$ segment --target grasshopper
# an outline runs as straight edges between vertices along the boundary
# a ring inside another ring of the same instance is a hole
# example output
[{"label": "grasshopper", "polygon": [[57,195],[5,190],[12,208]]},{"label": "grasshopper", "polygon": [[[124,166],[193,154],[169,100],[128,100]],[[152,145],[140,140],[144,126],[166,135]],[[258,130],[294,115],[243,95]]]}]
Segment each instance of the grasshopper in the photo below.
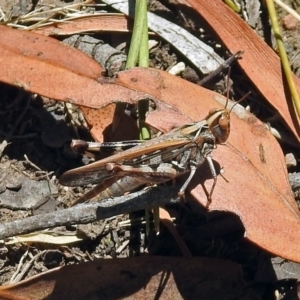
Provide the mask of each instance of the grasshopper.
[{"label": "grasshopper", "polygon": [[211,202],[212,196],[217,180],[217,175],[212,161],[211,154],[216,145],[227,141],[230,131],[230,113],[227,108],[228,98],[224,109],[214,109],[210,110],[208,115],[205,119],[198,122],[187,124],[174,129],[167,133],[142,143],[129,149],[88,165],[67,171],[61,176],[59,181],[62,185],[73,186],[78,186],[90,184],[98,184],[94,188],[79,199],[72,205],[84,202],[100,194],[98,200],[114,196],[121,195],[142,185],[149,183],[155,184],[165,182],[178,176],[178,175],[190,172],[189,176],[179,192],[179,195],[184,195],[184,192],[195,173],[198,166],[207,161],[214,181],[213,185],[209,193],[207,207]]}]

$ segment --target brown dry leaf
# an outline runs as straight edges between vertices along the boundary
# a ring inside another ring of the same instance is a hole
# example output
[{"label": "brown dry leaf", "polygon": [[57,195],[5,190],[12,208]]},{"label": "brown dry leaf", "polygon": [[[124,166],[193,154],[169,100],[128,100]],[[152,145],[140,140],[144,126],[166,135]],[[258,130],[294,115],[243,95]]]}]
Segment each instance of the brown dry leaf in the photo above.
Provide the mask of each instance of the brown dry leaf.
[{"label": "brown dry leaf", "polygon": [[[272,106],[278,111],[282,118],[287,124],[298,141],[300,141],[300,126],[294,111],[293,105],[289,95],[285,92],[285,88],[280,60],[276,54],[249,26],[221,0],[216,1],[194,0],[186,0],[208,23],[213,29],[231,53],[235,53],[240,50],[244,50],[243,59],[237,61],[246,74],[256,87]],[[300,79],[294,75],[293,78],[300,93]]]},{"label": "brown dry leaf", "polygon": [[[102,131],[110,124],[109,118],[102,117],[102,112],[97,110],[111,104],[114,101],[121,101],[135,104],[137,100],[147,98],[148,95],[135,89],[125,88],[118,84],[116,79],[104,78],[101,74],[103,70],[98,63],[78,50],[63,44],[55,39],[31,32],[20,31],[4,26],[0,26],[0,29],[3,34],[0,37],[0,61],[2,64],[0,71],[0,81],[23,88],[26,90],[54,99],[68,102],[76,104],[80,106],[84,106],[83,111],[89,125],[93,128],[91,133],[96,140],[100,141],[104,138],[98,134]],[[179,112],[173,112],[177,114],[176,121],[184,123],[190,119]],[[162,128],[166,130],[170,127],[177,125],[172,118],[165,118],[165,122],[170,122],[169,126]],[[168,106],[156,100],[157,108],[170,110]],[[155,87],[151,89],[151,93],[155,95]],[[131,122],[127,124],[132,129],[134,125]],[[106,115],[108,111],[104,111],[103,114]],[[160,84],[157,80],[155,84]]]},{"label": "brown dry leaf", "polygon": [[[0,47],[1,51],[9,60],[10,66],[7,71],[7,75],[2,69],[1,75],[1,80],[10,84],[18,85],[18,78],[22,78],[23,73],[19,74],[17,62],[21,59],[22,66],[20,68],[25,67],[25,71],[37,72],[38,79],[41,83],[39,84],[47,86],[47,82],[46,79],[50,80],[49,86],[54,73],[50,71],[48,76],[53,75],[49,78],[41,79],[41,75],[42,69],[52,65],[60,68],[64,68],[76,74],[83,75],[86,77],[96,79],[101,75],[102,69],[97,62],[90,58],[85,54],[52,38],[42,35],[30,32],[13,29],[3,25],[0,25],[1,34],[0,41]],[[20,80],[19,85],[25,88],[32,88],[30,78],[27,82],[25,76],[24,80]],[[59,85],[57,81],[54,85],[47,87],[49,89],[59,89]],[[37,69],[37,62],[41,62]],[[10,74],[14,74],[14,77],[10,78]],[[14,56],[18,61],[13,61]],[[31,61],[32,67],[28,67]],[[5,61],[3,56],[1,61]],[[29,73],[28,75],[29,79],[31,76]],[[10,57],[8,55],[12,53]]]},{"label": "brown dry leaf", "polygon": [[101,109],[101,115],[99,115],[99,110],[86,107],[82,106],[80,107],[83,114],[88,125],[89,125],[89,129],[92,136],[97,142],[102,142],[104,141],[103,134],[103,130],[104,130],[112,123],[115,107],[114,103]]},{"label": "brown dry leaf", "polygon": [[[129,102],[136,102],[132,99],[139,98],[144,98],[144,93],[140,97],[137,92],[128,90],[120,87],[119,92],[119,96],[115,98],[109,90],[116,90],[108,81],[101,85],[97,81],[101,76],[103,70],[99,64],[85,54],[54,39],[39,34],[17,30],[4,26],[0,26],[2,34],[0,38],[0,47],[2,66],[0,73],[0,80],[7,83],[21,87],[32,92],[47,96],[54,99],[75,103],[81,106],[87,106],[82,108],[84,114],[87,121],[91,128],[91,134],[98,142],[103,140],[102,133],[111,123],[113,112],[109,116],[108,111],[112,111],[112,106],[103,111],[99,109],[95,110],[90,107],[103,107],[111,103],[111,99],[118,99]],[[124,139],[136,139],[137,133],[137,129],[132,119],[123,113],[119,117],[119,127],[119,131],[114,125],[114,136],[109,139],[114,140],[121,136]],[[124,132],[126,126],[128,130]],[[100,97],[103,102],[101,105]]]},{"label": "brown dry leaf", "polygon": [[[27,32],[11,29],[5,26],[0,26],[1,33],[0,40],[0,61],[1,63],[0,76],[1,81],[9,84],[21,87],[31,92],[46,96],[53,99],[64,101],[92,108],[99,108],[104,107],[111,103],[112,99],[131,103],[135,103],[137,100],[145,98],[144,93],[113,85],[114,82],[101,76],[101,67],[93,60],[80,51],[56,41],[55,39],[31,32]],[[78,69],[73,65],[77,61],[78,65]]]},{"label": "brown dry leaf", "polygon": [[98,142],[109,142],[129,140],[137,140],[138,138],[139,131],[137,126],[137,122],[123,111],[117,110],[116,112],[116,104],[111,104],[101,109],[93,109],[81,106],[81,109],[89,126],[92,137]]},{"label": "brown dry leaf", "polygon": [[[3,34],[0,37],[0,61],[2,64],[0,71],[0,80],[6,83],[11,84],[53,99],[70,102],[84,107],[82,110],[91,128],[91,132],[96,141],[103,141],[103,136],[99,134],[111,123],[111,119],[106,118],[109,108],[103,112],[98,110],[110,104],[115,100],[132,103],[136,103],[136,101],[148,97],[143,93],[118,86],[114,79],[103,78],[101,74],[103,70],[98,63],[78,50],[63,44],[56,40],[36,33],[23,31],[12,29],[6,26],[0,26],[0,29]],[[123,114],[122,121],[119,126],[123,128],[123,133],[117,133],[125,139],[134,139],[136,132],[135,124]],[[178,120],[182,120],[182,123],[187,122],[188,118],[177,111],[178,115]],[[124,128],[134,129],[131,135],[125,134]],[[158,106],[167,107],[164,103],[157,102]],[[171,121],[171,127],[175,123]],[[122,126],[126,123],[126,127]]]},{"label": "brown dry leaf", "polygon": [[126,32],[132,30],[132,20],[124,15],[122,14],[100,14],[102,15],[84,17],[65,22],[66,23],[58,23],[38,28],[34,32],[46,35],[50,35],[54,36],[61,35],[70,35],[88,32],[93,32],[106,31],[113,32],[111,31]]},{"label": "brown dry leaf", "polygon": [[14,285],[0,288],[0,299],[28,299],[33,300],[46,299],[53,300],[70,299],[74,300],[91,299],[202,299],[212,300],[216,299],[234,299],[243,295],[245,286],[240,265],[219,259],[197,258],[186,258],[150,257],[144,256],[131,258],[106,260],[102,259],[84,263],[58,268]]}]

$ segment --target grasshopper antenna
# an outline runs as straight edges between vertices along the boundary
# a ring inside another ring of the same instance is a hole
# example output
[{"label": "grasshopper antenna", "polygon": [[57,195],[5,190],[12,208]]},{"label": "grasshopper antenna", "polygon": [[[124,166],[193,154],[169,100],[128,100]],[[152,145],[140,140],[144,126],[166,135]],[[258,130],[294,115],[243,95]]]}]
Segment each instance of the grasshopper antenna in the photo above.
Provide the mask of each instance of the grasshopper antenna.
[{"label": "grasshopper antenna", "polygon": [[[229,111],[230,114],[231,112],[235,106],[237,104],[241,102],[247,97],[251,94],[251,91],[250,91],[241,98],[233,104]],[[227,100],[228,102],[228,99]]]},{"label": "grasshopper antenna", "polygon": [[[226,98],[225,109],[226,109],[229,102],[229,98],[230,90],[229,85],[230,87],[230,78],[231,70],[231,66],[229,66],[228,69],[226,85],[227,87]],[[245,95],[233,104],[229,111],[229,115],[233,109],[235,105],[241,102],[252,93],[251,92],[250,90],[249,92],[245,94]]]},{"label": "grasshopper antenna", "polygon": [[[231,70],[231,66],[229,66],[228,69],[227,79],[226,83],[227,87],[226,98],[225,109],[226,109],[229,102],[229,98],[230,90],[229,85],[230,87],[230,78]],[[243,96],[237,101],[233,104],[229,111],[229,115],[233,109],[235,105],[241,102],[252,93],[251,92],[250,90],[248,93]]]}]

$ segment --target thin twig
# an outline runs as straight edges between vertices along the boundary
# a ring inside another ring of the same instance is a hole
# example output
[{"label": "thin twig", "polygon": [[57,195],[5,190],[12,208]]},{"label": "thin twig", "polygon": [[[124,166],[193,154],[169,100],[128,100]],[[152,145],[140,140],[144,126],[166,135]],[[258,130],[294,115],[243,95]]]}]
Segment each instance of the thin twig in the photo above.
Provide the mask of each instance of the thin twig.
[{"label": "thin twig", "polygon": [[12,283],[16,283],[20,281],[28,271],[29,269],[36,260],[48,250],[46,250],[39,252],[39,253],[32,257],[32,259],[25,265],[20,273],[15,277],[13,281],[10,282]]},{"label": "thin twig", "polygon": [[119,197],[103,200],[97,203],[85,204],[75,206],[70,208],[48,213],[29,217],[11,222],[0,224],[0,239],[28,233],[54,227],[71,225],[76,224],[85,224],[117,215],[151,207],[154,205],[164,205],[172,200],[174,201],[178,199],[178,191],[180,187],[176,186],[159,186],[152,189],[145,190]]},{"label": "thin twig", "polygon": [[17,277],[17,276],[19,273],[23,264],[24,259],[27,257],[29,250],[27,249],[25,253],[22,256],[17,267],[17,269],[13,275],[12,276],[10,280],[10,284],[11,283],[15,282],[15,280]]},{"label": "thin twig", "polygon": [[201,86],[202,86],[209,81],[223,72],[223,71],[228,69],[232,64],[234,62],[240,58],[242,57],[243,51],[238,51],[238,52],[232,55],[225,61],[215,70],[203,78],[198,84]]},{"label": "thin twig", "polygon": [[24,153],[24,157],[27,163],[37,170],[40,171],[42,171],[41,168],[40,168],[28,159],[27,155],[25,154]]}]

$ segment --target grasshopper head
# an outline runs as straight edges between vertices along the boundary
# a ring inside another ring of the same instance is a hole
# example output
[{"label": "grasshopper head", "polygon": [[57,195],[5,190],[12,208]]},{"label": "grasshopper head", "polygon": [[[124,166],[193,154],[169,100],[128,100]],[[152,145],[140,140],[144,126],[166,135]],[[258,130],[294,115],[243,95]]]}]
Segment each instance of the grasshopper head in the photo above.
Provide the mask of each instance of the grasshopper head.
[{"label": "grasshopper head", "polygon": [[244,95],[241,99],[234,103],[230,110],[228,108],[227,110],[228,100],[228,94],[227,96],[226,105],[225,103],[225,108],[220,109],[216,108],[210,110],[208,115],[206,118],[206,120],[211,131],[216,139],[217,143],[221,144],[226,142],[229,136],[230,132],[230,113],[236,104],[237,104],[244,100],[251,92],[249,91],[248,93]]},{"label": "grasshopper head", "polygon": [[215,108],[210,110],[208,115],[206,118],[208,124],[211,131],[215,137],[217,141],[217,143],[225,143],[229,136],[230,130],[230,113],[226,108],[224,109],[219,109]]}]

